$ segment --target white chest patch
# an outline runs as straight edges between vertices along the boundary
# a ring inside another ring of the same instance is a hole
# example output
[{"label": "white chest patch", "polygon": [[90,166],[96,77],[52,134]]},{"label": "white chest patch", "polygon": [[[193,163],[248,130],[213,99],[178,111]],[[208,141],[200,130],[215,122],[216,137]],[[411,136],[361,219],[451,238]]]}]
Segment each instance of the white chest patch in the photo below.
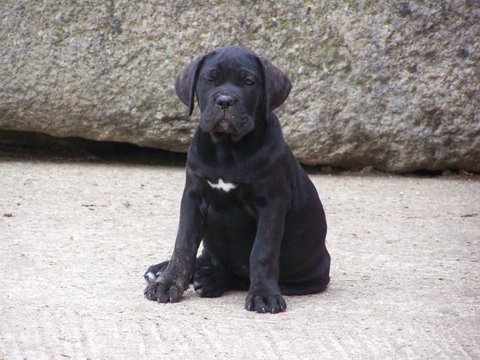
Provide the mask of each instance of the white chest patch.
[{"label": "white chest patch", "polygon": [[236,188],[238,186],[235,184],[231,183],[227,183],[223,181],[224,180],[220,178],[217,183],[213,183],[207,180],[208,184],[214,189],[220,190],[223,191],[228,192]]}]

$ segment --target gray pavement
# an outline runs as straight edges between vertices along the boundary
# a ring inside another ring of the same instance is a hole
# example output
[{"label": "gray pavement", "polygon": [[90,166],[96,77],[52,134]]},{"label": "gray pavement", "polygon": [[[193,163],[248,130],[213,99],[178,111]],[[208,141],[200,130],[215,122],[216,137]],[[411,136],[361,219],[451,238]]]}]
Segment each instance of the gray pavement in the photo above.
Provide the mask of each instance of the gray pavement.
[{"label": "gray pavement", "polygon": [[231,292],[218,299],[201,299],[190,289],[179,304],[157,304],[143,298],[144,281],[142,275],[147,266],[170,256],[175,237],[184,176],[182,167],[58,162],[10,159],[0,163],[0,359],[360,359],[480,359],[480,181],[451,176],[432,178],[379,175],[311,175],[326,209],[329,230],[327,244],[332,256],[332,283],[324,294],[287,298],[288,312],[275,315],[250,313],[243,309],[245,292]]}]

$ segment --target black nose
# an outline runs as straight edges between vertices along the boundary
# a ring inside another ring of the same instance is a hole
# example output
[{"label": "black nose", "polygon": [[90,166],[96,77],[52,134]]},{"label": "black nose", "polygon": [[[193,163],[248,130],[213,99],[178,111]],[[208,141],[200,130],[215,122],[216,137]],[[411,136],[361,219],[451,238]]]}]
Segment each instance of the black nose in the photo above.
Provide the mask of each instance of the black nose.
[{"label": "black nose", "polygon": [[216,104],[220,107],[225,110],[226,108],[231,107],[234,103],[235,102],[233,97],[228,95],[220,95],[215,101]]}]

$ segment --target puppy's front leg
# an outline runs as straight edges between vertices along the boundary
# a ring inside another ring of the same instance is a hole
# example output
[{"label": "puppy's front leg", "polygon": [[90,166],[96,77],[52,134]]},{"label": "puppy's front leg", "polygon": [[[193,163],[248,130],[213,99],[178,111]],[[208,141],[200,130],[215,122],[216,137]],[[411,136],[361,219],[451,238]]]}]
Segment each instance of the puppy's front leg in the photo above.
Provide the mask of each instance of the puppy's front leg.
[{"label": "puppy's front leg", "polygon": [[187,171],[187,179],[181,203],[179,227],[173,253],[168,265],[149,286],[151,287],[150,292],[151,297],[162,303],[173,302],[178,302],[182,294],[188,287],[192,276],[193,276],[197,251],[203,236],[204,228],[204,220],[201,212],[202,200],[195,181]]},{"label": "puppy's front leg", "polygon": [[260,212],[258,222],[257,232],[250,258],[250,288],[246,300],[245,306],[246,310],[262,313],[270,312],[275,313],[285,311],[286,304],[283,298],[278,284],[279,274],[279,261],[281,244],[284,232],[286,205],[280,202],[276,202],[271,204]]}]

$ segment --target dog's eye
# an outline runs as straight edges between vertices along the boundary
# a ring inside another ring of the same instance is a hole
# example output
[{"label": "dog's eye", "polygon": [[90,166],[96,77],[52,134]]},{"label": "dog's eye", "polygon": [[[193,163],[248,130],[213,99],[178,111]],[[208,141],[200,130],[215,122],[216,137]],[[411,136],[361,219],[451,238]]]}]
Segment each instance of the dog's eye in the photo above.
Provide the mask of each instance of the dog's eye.
[{"label": "dog's eye", "polygon": [[208,71],[202,76],[205,80],[210,81],[215,81],[215,80],[217,77],[217,72],[215,71]]},{"label": "dog's eye", "polygon": [[216,71],[209,71],[211,72],[207,72],[203,77],[205,80],[210,81],[215,81],[216,77]]},{"label": "dog's eye", "polygon": [[252,79],[248,78],[247,77],[244,81],[245,84],[248,85],[254,85],[255,83],[256,82]]}]

